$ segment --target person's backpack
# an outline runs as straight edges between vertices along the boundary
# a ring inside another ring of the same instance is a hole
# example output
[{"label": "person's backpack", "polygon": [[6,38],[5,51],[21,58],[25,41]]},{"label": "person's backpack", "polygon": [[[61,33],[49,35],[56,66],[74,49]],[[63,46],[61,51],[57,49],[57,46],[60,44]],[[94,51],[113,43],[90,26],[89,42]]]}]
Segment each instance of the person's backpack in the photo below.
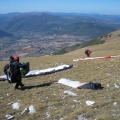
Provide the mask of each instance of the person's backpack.
[{"label": "person's backpack", "polygon": [[14,61],[14,62],[10,64],[10,66],[9,70],[10,76],[12,81],[10,82],[16,82],[18,80],[16,79],[21,79],[21,76],[19,62],[18,61]]},{"label": "person's backpack", "polygon": [[23,78],[30,70],[30,67],[29,62],[25,62],[27,63],[21,63],[20,66],[20,71]]},{"label": "person's backpack", "polygon": [[[16,63],[13,64],[13,63],[10,64],[6,64],[4,68],[4,72],[7,77],[8,82],[11,83],[15,83],[16,82],[15,77],[17,73],[19,68],[19,66],[17,70],[16,66],[18,66],[14,64]],[[15,66],[14,67],[14,65],[15,65]]]},{"label": "person's backpack", "polygon": [[[16,75],[19,70],[16,68],[16,64],[13,62],[10,63],[12,64],[6,64],[4,67],[4,72],[7,77],[8,82],[11,83],[15,82],[14,79],[15,74]],[[25,62],[27,63],[23,63],[19,64],[19,68],[21,73],[22,78],[23,77],[30,71],[29,62]],[[11,71],[10,73],[8,69],[12,70]]]},{"label": "person's backpack", "polygon": [[8,64],[7,63],[4,67],[4,72],[6,76],[7,74],[7,70],[9,69],[10,65]]}]

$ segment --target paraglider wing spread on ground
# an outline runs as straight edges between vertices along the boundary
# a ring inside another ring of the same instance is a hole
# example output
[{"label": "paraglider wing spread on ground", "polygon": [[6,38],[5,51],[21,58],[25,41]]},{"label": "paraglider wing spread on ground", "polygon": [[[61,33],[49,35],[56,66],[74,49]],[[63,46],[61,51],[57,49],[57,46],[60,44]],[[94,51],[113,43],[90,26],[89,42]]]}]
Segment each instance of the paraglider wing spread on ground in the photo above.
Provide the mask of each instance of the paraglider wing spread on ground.
[{"label": "paraglider wing spread on ground", "polygon": [[85,58],[81,58],[73,60],[74,61],[81,61],[92,60],[96,60],[100,59],[98,60],[102,59],[115,58],[119,58],[120,56],[120,55],[116,56],[110,56],[98,57],[93,57]]},{"label": "paraglider wing spread on ground", "polygon": [[[42,75],[50,74],[60,71],[72,68],[73,66],[74,65],[69,65],[63,64],[65,65],[61,65],[56,67],[40,70],[35,70],[29,71],[25,76],[21,76],[25,78],[27,77],[30,77]],[[0,77],[1,82],[2,80],[6,80],[7,79],[6,75],[3,75],[1,76]]]}]

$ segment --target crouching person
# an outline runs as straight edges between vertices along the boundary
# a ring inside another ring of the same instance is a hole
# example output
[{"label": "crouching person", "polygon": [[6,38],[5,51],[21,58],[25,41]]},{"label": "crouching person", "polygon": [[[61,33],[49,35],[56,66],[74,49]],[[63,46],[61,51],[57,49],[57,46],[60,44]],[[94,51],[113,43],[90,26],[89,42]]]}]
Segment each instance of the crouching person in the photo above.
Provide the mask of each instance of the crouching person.
[{"label": "crouching person", "polygon": [[93,52],[89,50],[86,50],[85,53],[87,56],[88,57],[90,57],[90,54]]},{"label": "crouching person", "polygon": [[15,88],[16,89],[18,89],[19,85],[21,88],[25,85],[22,83],[22,81],[20,69],[19,57],[18,56],[12,57],[11,55],[10,60],[10,64],[8,70],[6,72],[7,78],[10,84],[11,83],[16,83]]}]

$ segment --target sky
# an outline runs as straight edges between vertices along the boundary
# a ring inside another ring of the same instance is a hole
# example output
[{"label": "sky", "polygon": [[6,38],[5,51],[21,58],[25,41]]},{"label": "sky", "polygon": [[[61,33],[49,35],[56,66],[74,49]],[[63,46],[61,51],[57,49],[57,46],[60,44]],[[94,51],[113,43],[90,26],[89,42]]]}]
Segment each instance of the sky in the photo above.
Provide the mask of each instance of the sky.
[{"label": "sky", "polygon": [[51,12],[57,12],[74,13],[90,13],[107,14],[111,14],[120,15],[120,0],[0,0],[0,14],[2,14],[14,12],[44,12],[42,11]]}]

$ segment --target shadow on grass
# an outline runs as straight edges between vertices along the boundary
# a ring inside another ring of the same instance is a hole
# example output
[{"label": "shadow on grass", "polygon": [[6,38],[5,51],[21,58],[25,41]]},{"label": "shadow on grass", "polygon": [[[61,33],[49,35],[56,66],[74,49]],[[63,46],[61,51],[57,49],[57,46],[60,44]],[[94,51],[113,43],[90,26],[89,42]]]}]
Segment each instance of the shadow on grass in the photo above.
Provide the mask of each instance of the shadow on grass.
[{"label": "shadow on grass", "polygon": [[22,88],[21,89],[21,90],[30,89],[42,87],[49,86],[55,82],[56,82],[58,81],[54,81],[50,82],[38,85],[29,86],[25,86]]}]

